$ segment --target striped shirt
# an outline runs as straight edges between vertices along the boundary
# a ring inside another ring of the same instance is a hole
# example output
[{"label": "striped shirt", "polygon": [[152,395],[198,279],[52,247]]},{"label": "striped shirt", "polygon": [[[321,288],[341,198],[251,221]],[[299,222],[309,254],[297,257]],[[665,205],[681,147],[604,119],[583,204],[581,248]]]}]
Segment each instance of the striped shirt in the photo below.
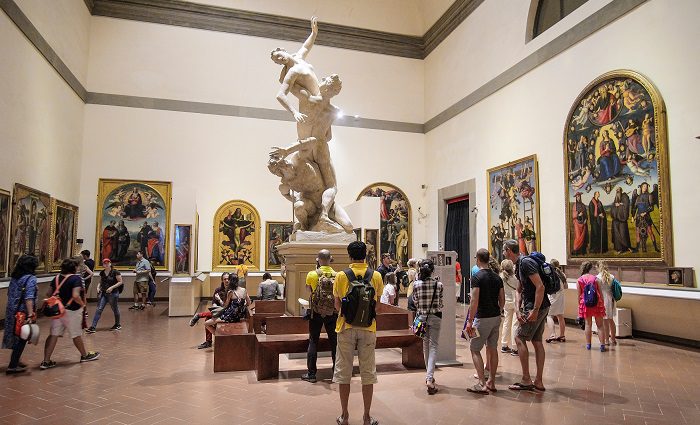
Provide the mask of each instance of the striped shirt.
[{"label": "striped shirt", "polygon": [[[412,296],[416,306],[418,315],[423,315],[439,313],[443,307],[443,284],[432,278],[426,281],[416,280],[413,284],[413,291]],[[435,299],[433,300],[433,294],[435,290]],[[431,299],[433,301],[431,309]],[[437,284],[437,290],[435,289]]]}]

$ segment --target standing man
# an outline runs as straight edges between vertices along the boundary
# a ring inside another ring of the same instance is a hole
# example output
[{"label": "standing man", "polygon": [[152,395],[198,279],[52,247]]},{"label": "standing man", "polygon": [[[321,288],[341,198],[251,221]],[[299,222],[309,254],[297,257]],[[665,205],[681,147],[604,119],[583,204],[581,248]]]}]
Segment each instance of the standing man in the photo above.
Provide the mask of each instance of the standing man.
[{"label": "standing man", "polygon": [[[508,387],[512,390],[532,390],[545,391],[542,380],[545,358],[545,353],[542,338],[550,305],[549,299],[545,294],[545,289],[539,273],[539,266],[534,259],[520,255],[517,241],[510,239],[504,243],[504,256],[515,264],[515,274],[519,282],[515,296],[515,311],[519,324],[515,338],[518,349],[518,354],[522,369],[522,380]],[[531,341],[535,351],[537,370],[535,380],[531,379],[529,368],[529,353],[526,341]]]},{"label": "standing man", "polygon": [[387,273],[396,271],[396,267],[392,263],[391,253],[387,252],[381,255],[381,263],[376,271],[378,271],[381,275],[383,280]]},{"label": "standing man", "polygon": [[[136,253],[137,262],[134,270],[136,276],[133,288],[134,300],[134,305],[128,309],[133,310],[143,310],[145,307],[146,300],[149,287],[149,282],[151,278],[151,266],[149,261],[144,258],[142,252],[140,251]],[[139,298],[141,302],[139,303]]]},{"label": "standing man", "polygon": [[[489,251],[482,248],[477,251],[475,259],[479,270],[471,279],[471,300],[470,311],[465,330],[470,337],[470,349],[479,382],[472,387],[467,388],[467,391],[486,395],[490,391],[496,391],[495,384],[495,377],[498,365],[498,339],[501,322],[501,312],[505,304],[505,296],[502,279],[489,267]],[[486,381],[484,372],[484,363],[481,353],[484,344],[486,344],[487,357],[491,373]]]},{"label": "standing man", "polygon": [[85,269],[82,276],[84,281],[85,289],[86,297],[88,292],[91,282],[94,270],[95,270],[95,261],[90,258],[91,254],[90,250],[84,250],[80,252],[84,261]]},{"label": "standing man", "polygon": [[[335,366],[333,381],[339,384],[339,390],[342,413],[337,419],[338,425],[348,425],[349,417],[348,408],[355,347],[358,351],[359,366],[362,383],[362,393],[364,406],[363,425],[375,425],[379,422],[370,416],[370,411],[373,395],[373,386],[377,381],[375,358],[376,336],[376,320],[372,320],[369,327],[355,327],[347,323],[344,316],[340,314],[336,322],[337,342],[337,360]],[[371,285],[374,289],[374,304],[379,304],[379,297],[383,290],[382,276],[379,272],[370,270],[366,262],[366,245],[361,241],[354,241],[349,244],[347,250],[351,260],[350,269],[337,275],[334,287],[335,306],[337,311],[342,311],[342,300],[348,293],[351,281],[364,280],[367,286]],[[356,276],[347,276],[352,273]]]},{"label": "standing man", "polygon": [[333,294],[333,288],[335,281],[336,273],[330,266],[332,259],[330,250],[322,249],[317,256],[318,269],[308,272],[306,280],[306,284],[310,291],[309,307],[311,311],[309,322],[309,343],[307,353],[307,364],[308,372],[301,377],[301,379],[312,383],[316,382],[317,362],[317,347],[320,336],[321,328],[325,327],[330,345],[334,369],[336,362],[336,347],[337,343],[336,324],[338,317]]}]

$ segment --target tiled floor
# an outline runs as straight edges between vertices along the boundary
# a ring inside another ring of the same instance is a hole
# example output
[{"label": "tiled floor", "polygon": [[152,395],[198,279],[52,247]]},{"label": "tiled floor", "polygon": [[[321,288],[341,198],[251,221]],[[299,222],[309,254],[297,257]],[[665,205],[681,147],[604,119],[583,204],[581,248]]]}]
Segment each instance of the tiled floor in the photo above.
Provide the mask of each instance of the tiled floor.
[{"label": "tiled floor", "polygon": [[[113,324],[111,312],[105,311],[97,334],[85,336],[87,347],[103,352],[100,361],[78,364],[78,353],[68,339],[60,339],[54,357],[60,367],[45,371],[38,370],[43,347],[28,346],[23,359],[32,369],[21,376],[0,376],[0,424],[153,424],[157,423],[222,424],[334,424],[339,410],[337,387],[326,380],[311,384],[298,380],[305,368],[305,360],[289,360],[282,355],[280,379],[258,383],[252,372],[212,373],[213,351],[193,348],[204,339],[202,324],[190,329],[187,318],[168,318],[164,307],[138,312],[127,311],[128,304],[122,303],[123,331],[113,332],[105,330]],[[383,424],[659,424],[700,424],[700,352],[635,340],[623,340],[611,352],[585,351],[581,330],[568,328],[568,343],[548,344],[545,374],[546,393],[511,392],[505,387],[519,378],[519,365],[516,357],[502,355],[497,382],[499,392],[485,397],[468,394],[464,388],[473,383],[473,369],[465,343],[458,342],[458,357],[466,364],[460,368],[445,368],[435,373],[441,392],[428,397],[423,386],[424,372],[404,370],[400,365],[400,350],[378,350],[379,384],[375,386],[373,413]],[[359,381],[351,387],[351,424],[358,424],[362,413]],[[321,377],[330,378],[330,358],[321,358],[319,362]],[[7,363],[10,350],[2,350],[1,362]],[[46,336],[49,321],[43,318],[42,330]]]}]

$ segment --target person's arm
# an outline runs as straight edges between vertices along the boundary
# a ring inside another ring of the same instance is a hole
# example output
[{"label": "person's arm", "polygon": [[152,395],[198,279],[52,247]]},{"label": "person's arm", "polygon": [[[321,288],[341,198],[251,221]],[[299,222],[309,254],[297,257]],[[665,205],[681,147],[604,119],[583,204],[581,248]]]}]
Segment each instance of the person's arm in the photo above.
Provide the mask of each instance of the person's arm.
[{"label": "person's arm", "polygon": [[251,310],[255,310],[255,303],[251,301],[251,300],[246,290],[245,292],[245,299],[246,305],[250,306],[249,307],[248,310],[253,311]]},{"label": "person's arm", "polygon": [[83,298],[82,300],[81,293],[81,289],[83,289],[79,286],[77,286],[73,288],[72,293],[72,300],[80,305],[84,305]]},{"label": "person's arm", "polygon": [[28,281],[25,287],[25,305],[27,313],[27,318],[31,321],[36,321],[36,313],[34,310],[34,299],[37,293],[37,284],[35,276],[31,276]]},{"label": "person's arm", "polygon": [[467,322],[466,329],[468,335],[474,335],[472,330],[473,326],[473,322],[478,308],[480,288],[477,286],[471,288],[471,302],[469,312],[469,316]]},{"label": "person's arm", "polygon": [[116,276],[116,278],[117,282],[115,284],[108,288],[106,292],[109,294],[110,294],[116,289],[123,285],[123,282],[121,274],[120,274]]},{"label": "person's arm", "polygon": [[302,46],[297,53],[302,59],[306,58],[314,44],[318,33],[318,18],[314,16],[311,19],[311,28],[312,32]]},{"label": "person's arm", "polygon": [[233,296],[233,291],[228,290],[227,295],[223,308],[227,308],[232,300]]},{"label": "person's arm", "polygon": [[259,300],[262,296],[262,283],[258,285],[257,296]]},{"label": "person's arm", "polygon": [[523,288],[521,283],[519,279],[518,280],[518,284],[515,291],[514,290],[515,302],[515,313],[516,317],[519,322],[523,322],[523,319],[522,314],[520,309],[522,301],[522,294]]},{"label": "person's arm", "polygon": [[93,271],[88,265],[84,264],[84,273],[88,274],[85,277],[86,279],[94,276],[94,272]]},{"label": "person's arm", "polygon": [[501,287],[499,291],[499,308],[502,312],[503,311],[505,304],[505,292],[503,287]]},{"label": "person's arm", "polygon": [[305,122],[307,116],[301,113],[294,108],[289,101],[288,96],[290,92],[292,86],[295,84],[297,76],[297,72],[291,69],[290,69],[281,84],[280,88],[276,97],[280,104],[289,112],[294,116],[295,121],[301,123]]},{"label": "person's arm", "polygon": [[542,302],[545,294],[545,289],[541,279],[538,273],[536,273],[529,276],[529,278],[536,288],[534,305],[532,310],[527,317],[527,322],[532,322],[536,321],[539,311]]}]

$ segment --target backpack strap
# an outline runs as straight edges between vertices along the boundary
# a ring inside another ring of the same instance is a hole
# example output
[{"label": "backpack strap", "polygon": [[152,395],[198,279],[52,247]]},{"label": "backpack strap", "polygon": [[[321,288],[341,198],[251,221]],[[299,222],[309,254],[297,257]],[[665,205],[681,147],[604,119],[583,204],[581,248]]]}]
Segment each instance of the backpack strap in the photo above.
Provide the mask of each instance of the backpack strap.
[{"label": "backpack strap", "polygon": [[60,289],[65,282],[71,275],[66,275],[60,283],[59,285],[58,280],[60,275],[56,275],[56,286],[55,290],[52,295],[52,296],[56,296],[58,293]]},{"label": "backpack strap", "polygon": [[357,278],[354,272],[351,268],[348,268],[343,271],[346,275],[349,281],[351,282],[357,279]]},{"label": "backpack strap", "polygon": [[374,270],[369,267],[368,267],[363,278],[363,281],[366,283],[371,283],[374,271]]}]

